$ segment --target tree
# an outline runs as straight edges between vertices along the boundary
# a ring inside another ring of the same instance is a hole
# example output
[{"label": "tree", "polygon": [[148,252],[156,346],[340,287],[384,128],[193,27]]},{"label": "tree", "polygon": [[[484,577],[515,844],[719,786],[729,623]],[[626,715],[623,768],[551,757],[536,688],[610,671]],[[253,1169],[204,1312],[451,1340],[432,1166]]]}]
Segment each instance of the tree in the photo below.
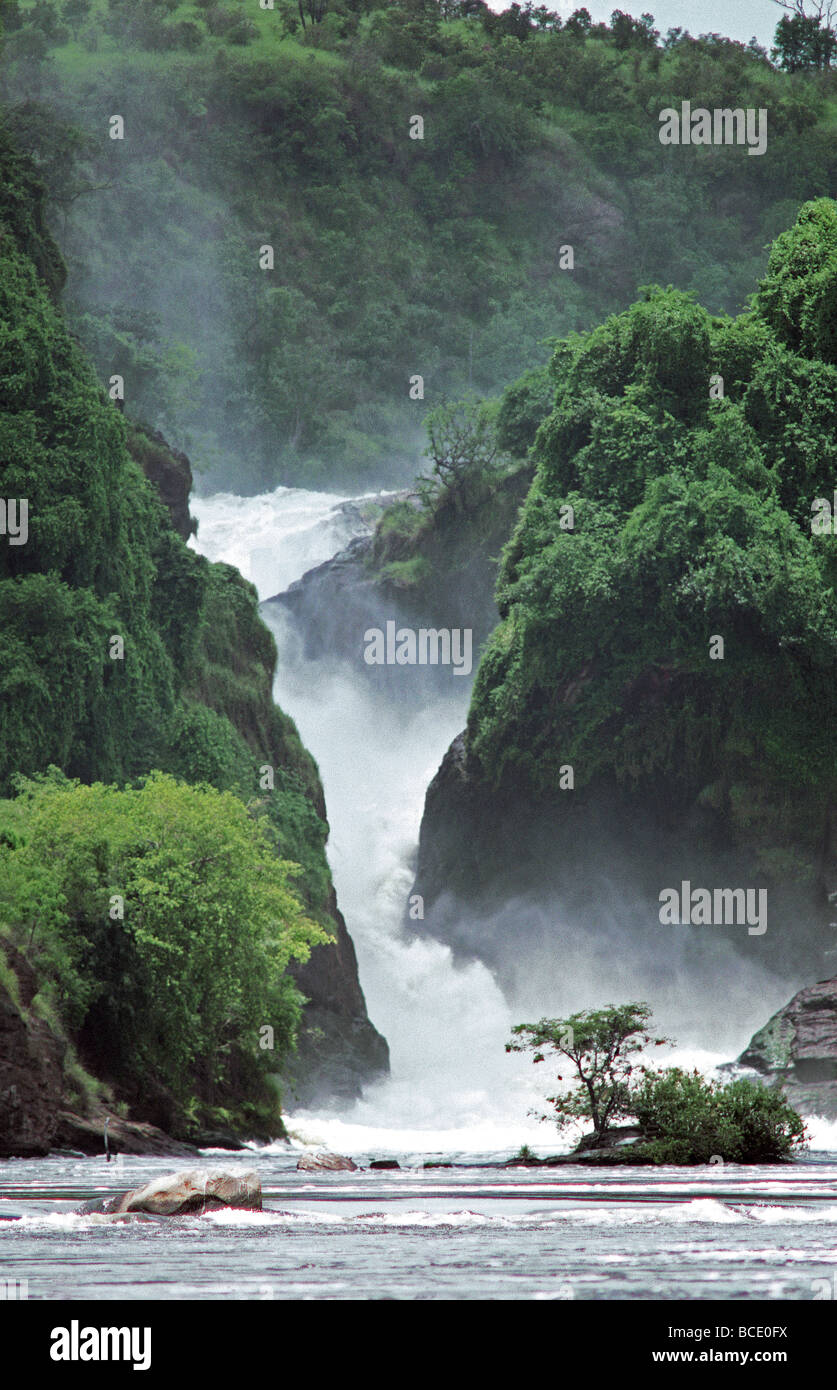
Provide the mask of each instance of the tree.
[{"label": "tree", "polygon": [[613,10],[610,25],[616,48],[622,50],[632,48],[653,48],[659,35],[653,27],[654,20],[652,14],[644,13],[639,20],[620,10]]},{"label": "tree", "polygon": [[798,13],[792,16],[784,15],[777,25],[773,55],[787,72],[830,69],[837,42],[837,32],[819,16]]},{"label": "tree", "polygon": [[473,504],[484,488],[504,472],[509,463],[498,442],[496,424],[497,407],[493,404],[469,398],[455,403],[444,403],[430,412],[425,421],[429,442],[424,454],[434,462],[430,476],[422,475],[417,479],[417,492],[426,505],[433,505],[443,496],[450,498],[458,507],[465,508]]},{"label": "tree", "polygon": [[323,929],[307,918],[291,883],[297,867],[279,859],[275,835],[265,818],[252,816],[240,798],[205,785],[190,786],[162,773],[153,773],[137,788],[79,784],[53,769],[47,775],[20,781],[18,798],[0,805],[0,925],[27,960],[64,1021],[117,1080],[133,1090],[151,1081],[164,1086],[185,1106],[199,1071],[215,1084],[230,1083],[230,1061],[235,1053],[258,1058],[258,1029],[268,1023],[288,1050],[299,1014],[299,998],[283,978],[291,960],[306,960],[312,946],[328,939]]},{"label": "tree", "polygon": [[72,31],[73,37],[77,40],[82,26],[90,14],[92,7],[92,0],[65,0],[62,12],[63,19]]},{"label": "tree", "polygon": [[592,18],[589,11],[582,7],[572,13],[566,21],[563,28],[568,32],[577,36],[583,37],[589,32],[592,26]]},{"label": "tree", "polygon": [[632,1115],[631,1088],[636,1056],[650,1045],[661,1046],[671,1041],[663,1037],[653,1037],[649,1029],[652,1009],[643,1002],[578,1012],[564,1019],[542,1019],[536,1024],[522,1023],[512,1029],[513,1041],[506,1045],[506,1052],[532,1051],[535,1064],[544,1061],[547,1051],[567,1059],[572,1065],[578,1078],[576,1088],[547,1098],[554,1108],[556,1122],[563,1127],[582,1119],[591,1120],[597,1141],[601,1143],[616,1120]]}]

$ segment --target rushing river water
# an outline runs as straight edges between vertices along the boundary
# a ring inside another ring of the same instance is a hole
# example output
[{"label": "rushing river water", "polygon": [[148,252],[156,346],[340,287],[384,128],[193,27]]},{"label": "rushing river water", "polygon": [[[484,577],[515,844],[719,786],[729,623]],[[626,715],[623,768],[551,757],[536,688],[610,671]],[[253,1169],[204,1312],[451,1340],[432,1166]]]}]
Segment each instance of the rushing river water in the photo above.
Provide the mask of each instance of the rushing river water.
[{"label": "rushing river water", "polygon": [[[265,1211],[210,1213],[178,1220],[67,1215],[71,1205],[171,1169],[171,1161],[127,1159],[121,1172],[99,1160],[10,1162],[0,1167],[0,1215],[25,1212],[18,1220],[0,1222],[1,1278],[28,1278],[30,1299],[359,1299],[822,1299],[836,1296],[837,1162],[830,1158],[786,1168],[669,1169],[597,1172],[576,1168],[549,1170],[455,1167],[315,1175],[296,1171],[297,1150],[276,1145],[251,1159],[263,1182]],[[226,1156],[224,1167],[238,1167],[243,1155]]]},{"label": "rushing river water", "polygon": [[[292,1142],[232,1155],[206,1154],[206,1164],[257,1168],[266,1203],[263,1213],[217,1213],[166,1221],[74,1215],[71,1209],[91,1197],[131,1187],[184,1164],[170,1159],[54,1159],[0,1162],[0,1282],[25,1279],[32,1299],[276,1298],[817,1299],[836,1296],[837,1128],[813,1121],[814,1144],[807,1161],[781,1167],[636,1170],[506,1169],[500,1165],[524,1143],[543,1155],[563,1145],[527,1112],[542,1103],[542,1078],[526,1059],[503,1051],[516,1013],[483,965],[456,966],[447,947],[400,930],[425,791],[450,741],[465,723],[469,681],[452,681],[451,692],[407,711],[359,683],[347,666],[306,659],[282,613],[265,609],[280,648],[275,698],[293,717],[322,771],[331,828],[329,856],[339,900],[355,943],[370,1015],[391,1044],[392,1076],[342,1113],[293,1113],[287,1119]],[[200,523],[197,547],[210,558],[235,564],[266,599],[339,550],[365,527],[358,513],[334,495],[282,488],[260,498],[213,497],[192,503]],[[722,1022],[693,1033],[671,1060],[708,1069],[736,1053],[787,994],[764,998],[751,989]],[[321,1144],[352,1156],[365,1171],[316,1175],[295,1170],[301,1148]],[[610,1001],[589,997],[596,975],[568,970],[563,996],[544,998],[543,1009],[558,1013]],[[397,1158],[398,1171],[367,1170],[374,1158]],[[426,1169],[428,1159],[456,1166]]]}]

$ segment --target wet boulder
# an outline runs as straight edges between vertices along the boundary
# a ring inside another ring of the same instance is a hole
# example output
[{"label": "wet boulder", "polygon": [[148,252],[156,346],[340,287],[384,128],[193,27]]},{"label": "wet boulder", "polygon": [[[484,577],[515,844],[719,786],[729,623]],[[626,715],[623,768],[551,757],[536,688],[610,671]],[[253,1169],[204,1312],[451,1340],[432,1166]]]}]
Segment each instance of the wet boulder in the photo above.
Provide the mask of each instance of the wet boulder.
[{"label": "wet boulder", "polygon": [[325,1151],[310,1153],[304,1153],[297,1162],[297,1169],[303,1171],[357,1171],[357,1166],[351,1158]]},{"label": "wet boulder", "polygon": [[111,1199],[100,1199],[82,1208],[82,1212],[94,1211],[110,1215],[141,1213],[158,1216],[177,1216],[221,1209],[262,1210],[261,1182],[256,1172],[230,1172],[222,1170],[192,1170],[157,1178],[140,1187]]}]

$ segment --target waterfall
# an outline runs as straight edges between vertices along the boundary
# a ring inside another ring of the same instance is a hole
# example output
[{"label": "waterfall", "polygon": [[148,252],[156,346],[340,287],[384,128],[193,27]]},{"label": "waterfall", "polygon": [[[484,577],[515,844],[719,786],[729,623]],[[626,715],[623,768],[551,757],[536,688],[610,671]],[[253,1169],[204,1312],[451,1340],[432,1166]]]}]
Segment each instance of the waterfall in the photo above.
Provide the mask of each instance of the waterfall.
[{"label": "waterfall", "polygon": [[[422,704],[408,707],[344,662],[306,658],[297,632],[281,605],[262,609],[276,636],[279,658],[274,693],[278,704],[295,719],[303,740],[320,765],[331,832],[328,853],[339,902],[355,945],[370,1017],[391,1045],[392,1078],[367,1089],[364,1098],[336,1119],[297,1114],[288,1122],[307,1138],[333,1147],[474,1152],[509,1151],[527,1142],[535,1151],[554,1152],[563,1145],[552,1125],[541,1124],[528,1112],[541,1109],[548,1076],[523,1056],[504,1053],[511,1026],[519,1020],[482,963],[455,964],[448,946],[402,932],[402,915],[411,883],[425,792],[452,738],[465,724],[471,681],[451,680],[449,694],[429,693]],[[192,501],[200,525],[195,547],[210,559],[230,562],[256,585],[261,600],[271,597],[371,528],[362,519],[362,499],[281,487],[270,494],[248,498],[222,494]],[[721,1058],[707,1052],[679,1050],[678,1062],[711,1068]],[[541,1011],[560,1011],[562,1004],[549,996]],[[574,1000],[574,1009],[593,1002],[584,997]]]},{"label": "waterfall", "polygon": [[[290,622],[275,609],[262,610],[274,631],[280,651],[274,698],[296,722],[303,740],[320,765],[331,831],[328,852],[339,902],[355,944],[370,1017],[391,1045],[392,1079],[368,1089],[364,1099],[337,1119],[317,1120],[317,1133],[336,1146],[361,1126],[384,1148],[393,1132],[420,1131],[417,1147],[488,1151],[527,1143],[555,1151],[555,1136],[526,1113],[539,1102],[540,1092],[530,1062],[503,1051],[514,1017],[488,970],[480,964],[455,965],[449,948],[434,941],[402,935],[401,918],[410,884],[425,791],[450,741],[465,723],[470,681],[451,680],[451,695],[430,697],[422,708],[407,713],[343,664],[305,660]],[[209,558],[234,564],[268,599],[368,530],[347,498],[281,487],[271,494],[248,498],[222,494],[192,500],[199,525],[195,547]]]}]

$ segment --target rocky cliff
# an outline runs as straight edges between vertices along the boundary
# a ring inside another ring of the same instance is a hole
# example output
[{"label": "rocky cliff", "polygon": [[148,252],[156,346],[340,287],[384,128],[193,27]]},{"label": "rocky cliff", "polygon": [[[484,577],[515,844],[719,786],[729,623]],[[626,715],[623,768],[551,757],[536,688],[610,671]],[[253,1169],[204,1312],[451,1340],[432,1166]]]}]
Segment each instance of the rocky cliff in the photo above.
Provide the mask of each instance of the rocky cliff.
[{"label": "rocky cliff", "polygon": [[[317,950],[303,973],[310,1014],[303,1022],[300,1054],[286,1070],[299,1075],[307,1097],[356,1097],[363,1081],[387,1070],[387,1047],[368,1019],[350,941],[335,901],[325,850],[328,831],[320,776],[293,723],[271,700],[277,649],[259,615],[256,591],[229,565],[213,565],[183,544],[194,529],[188,508],[191,471],[187,457],[171,449],[161,436],[130,420],[108,399],[65,322],[58,302],[64,266],[45,225],[37,176],[0,130],[0,311],[8,329],[0,344],[0,429],[6,442],[0,467],[3,497],[28,499],[29,527],[20,544],[0,545],[0,623],[4,631],[0,681],[0,796],[13,796],[16,774],[32,777],[53,764],[72,778],[124,785],[158,768],[192,783],[206,782],[258,803],[279,836],[282,854],[302,866],[299,889],[307,911],[335,935],[335,944]],[[93,1027],[65,1027],[29,976],[20,922],[1,920],[6,956],[0,972],[0,1152],[42,1152],[61,1141],[98,1150],[107,1112],[125,1147],[166,1141],[150,1132],[144,1109],[167,1108],[151,1077],[144,1097],[121,1096],[102,1082],[119,1078],[118,1059],[101,1057]],[[182,1110],[172,1114],[173,1132],[188,1138],[197,1127]],[[197,1077],[194,1101],[210,1115],[213,1102]],[[231,1072],[224,1102],[235,1124],[236,1081]],[[107,644],[118,633],[126,659],[117,665]],[[275,784],[264,790],[258,771],[265,762],[273,769]],[[133,1131],[117,1106],[135,1106]]]},{"label": "rocky cliff", "polygon": [[754,1069],[769,1083],[781,1084],[793,1108],[806,1115],[819,1115],[837,1121],[837,978],[829,978],[802,989],[755,1034],[737,1061],[739,1065]]},{"label": "rocky cliff", "polygon": [[[301,840],[297,823],[281,824],[283,852],[307,865],[309,872],[301,886],[309,904],[334,936],[333,944],[315,947],[308,962],[290,969],[307,1000],[295,1055],[287,1079],[288,1101],[328,1104],[359,1098],[363,1083],[379,1078],[390,1070],[387,1044],[369,1019],[359,979],[355,951],[323,860],[325,832],[313,847]],[[230,570],[206,628],[203,661],[196,662],[189,692],[199,701],[228,719],[255,756],[296,775],[314,814],[313,835],[326,826],[326,805],[316,764],[300,742],[293,723],[273,703],[272,692],[276,661],[276,647],[259,618],[253,589]],[[193,473],[187,455],[172,449],[161,435],[132,423],[128,443],[133,457],[159,492],[176,530],[186,540],[197,528],[188,508]],[[226,600],[233,583],[240,599],[232,609]],[[212,565],[211,569],[222,576],[229,567]]]},{"label": "rocky cliff", "polygon": [[[624,987],[706,985],[745,956],[771,985],[821,971],[837,869],[835,754],[822,735],[836,709],[837,611],[833,531],[810,521],[815,498],[830,497],[837,388],[833,307],[837,270],[837,207],[823,199],[802,208],[797,224],[777,241],[751,312],[737,320],[713,319],[684,295],[655,289],[588,335],[557,343],[552,365],[554,407],[536,435],[534,480],[502,560],[496,594],[500,620],[482,654],[466,730],[450,749],[427,794],[415,885],[426,906],[421,929],[490,964],[510,983],[543,967],[560,983],[572,961],[583,971],[624,961]],[[665,925],[660,916],[660,894],[696,889],[765,892],[767,925],[694,916]]]}]

